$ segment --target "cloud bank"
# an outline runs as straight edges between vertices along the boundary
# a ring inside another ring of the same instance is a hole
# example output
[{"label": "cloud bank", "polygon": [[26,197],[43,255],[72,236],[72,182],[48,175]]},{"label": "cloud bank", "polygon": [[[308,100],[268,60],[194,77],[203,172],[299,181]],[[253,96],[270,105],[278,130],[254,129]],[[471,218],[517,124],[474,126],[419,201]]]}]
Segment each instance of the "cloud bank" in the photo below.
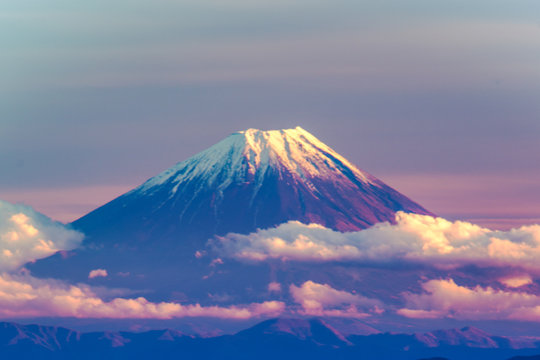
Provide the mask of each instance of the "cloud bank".
[{"label": "cloud bank", "polygon": [[450,268],[473,264],[480,267],[503,266],[519,267],[540,274],[540,264],[537,260],[540,256],[540,225],[525,226],[507,231],[494,231],[466,222],[458,221],[452,222],[442,218],[400,212],[396,213],[396,224],[381,223],[362,231],[343,233],[314,224],[307,225],[294,221],[283,224],[275,228],[257,231],[248,235],[230,234],[220,238],[212,245],[225,256],[248,261],[264,261],[270,259],[279,259],[285,261],[323,262],[334,261],[342,261],[386,263],[400,261],[428,264],[440,268]]},{"label": "cloud bank", "polygon": [[14,276],[6,274],[0,274],[0,317],[15,318],[40,317],[108,318],[121,319],[127,318],[136,319],[146,318],[159,319],[166,319],[188,317],[208,317],[228,319],[246,319],[263,316],[278,316],[284,309],[284,303],[276,301],[269,301],[241,306],[222,307],[218,306],[185,305],[169,302],[150,302],[142,297],[129,299],[123,298],[115,298],[109,301],[105,301],[96,295],[90,286],[82,285],[67,285],[61,282],[52,280],[41,280],[27,276]]},{"label": "cloud bank", "polygon": [[524,292],[498,290],[488,287],[477,286],[473,288],[458,285],[451,278],[442,280],[431,280],[421,284],[425,293],[419,294],[405,293],[406,307],[398,310],[397,313],[406,317],[415,318],[451,318],[467,320],[505,320],[540,321],[540,296]]},{"label": "cloud bank", "polygon": [[[262,316],[278,316],[284,309],[284,303],[276,301],[269,301],[244,305],[234,305],[226,307],[214,306],[202,306],[198,304],[184,305],[171,302],[150,302],[143,297],[133,298],[116,298],[106,301],[99,297],[90,286],[82,284],[70,285],[60,281],[50,279],[44,280],[27,275],[14,275],[7,273],[18,269],[27,262],[48,256],[60,250],[70,250],[78,246],[83,238],[83,234],[72,230],[61,224],[56,222],[26,206],[15,205],[0,200],[0,318],[56,317],[95,318],[141,318],[164,319],[187,317],[208,317],[230,319],[245,319]],[[108,276],[106,269],[94,269],[89,274],[89,279]]]},{"label": "cloud bank", "polygon": [[[453,279],[424,280],[421,293],[401,293],[404,305],[396,310],[397,314],[411,318],[450,318],[466,320],[501,320],[540,321],[540,296],[532,293],[533,273],[539,274],[540,266],[535,261],[540,255],[540,225],[525,226],[507,231],[493,231],[470,223],[399,212],[396,216],[396,224],[382,223],[362,231],[342,233],[314,224],[306,225],[296,222],[290,222],[273,229],[261,230],[248,235],[228,234],[213,245],[225,256],[256,262],[270,259],[313,262],[339,261],[356,262],[380,262],[407,261],[427,264],[448,269],[464,265],[519,267],[525,269],[497,279],[505,288],[475,286],[468,287],[457,284]],[[321,284],[309,280],[298,285],[290,284],[288,288],[293,305],[288,308],[283,301],[268,301],[240,305],[220,306],[202,306],[198,304],[181,304],[173,302],[152,302],[143,297],[133,298],[101,298],[92,287],[82,284],[70,285],[60,281],[37,279],[30,276],[9,274],[29,261],[50,255],[56,251],[73,249],[82,241],[83,235],[49,219],[28,207],[0,202],[0,318],[56,317],[133,319],[138,318],[165,319],[189,317],[207,317],[227,319],[243,319],[278,316],[285,312],[308,316],[363,318],[391,310],[379,300],[365,297],[352,291],[337,290],[328,284]],[[268,286],[268,293],[278,293],[282,291],[281,283],[271,282]],[[89,274],[89,278],[108,276],[106,269],[94,269]],[[222,264],[221,258],[216,259],[211,266]]]},{"label": "cloud bank", "polygon": [[75,248],[83,241],[83,234],[79,232],[72,230],[60,223],[56,222],[26,206],[17,204],[16,205],[0,200],[0,271],[11,271],[18,268],[27,262],[46,257],[60,250],[70,250]]}]

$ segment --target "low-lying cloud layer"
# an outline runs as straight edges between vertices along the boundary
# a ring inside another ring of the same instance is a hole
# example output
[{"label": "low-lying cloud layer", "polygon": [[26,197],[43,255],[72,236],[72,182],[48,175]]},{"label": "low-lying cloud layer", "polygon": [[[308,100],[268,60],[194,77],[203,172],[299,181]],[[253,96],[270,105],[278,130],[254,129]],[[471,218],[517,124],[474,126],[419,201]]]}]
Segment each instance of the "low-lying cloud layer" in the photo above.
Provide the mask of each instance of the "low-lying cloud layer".
[{"label": "low-lying cloud layer", "polygon": [[218,306],[185,305],[169,302],[150,302],[142,297],[129,299],[123,298],[115,298],[109,301],[102,300],[89,286],[81,285],[75,286],[52,280],[41,280],[26,276],[13,276],[6,274],[0,274],[0,316],[11,318],[40,317],[109,318],[121,319],[128,318],[142,318],[165,319],[188,317],[209,317],[229,319],[247,319],[262,316],[277,316],[284,310],[284,303],[276,301],[269,301],[241,306],[222,307]]},{"label": "low-lying cloud layer", "polygon": [[70,250],[79,246],[83,238],[83,234],[68,228],[63,224],[56,222],[26,206],[22,205],[16,205],[0,200],[0,271],[10,271],[18,268],[27,262],[46,257],[60,250]]},{"label": "low-lying cloud layer", "polygon": [[473,288],[458,285],[451,279],[429,280],[422,284],[424,293],[420,294],[404,293],[407,304],[405,308],[398,310],[398,314],[412,318],[440,318],[444,317],[469,320],[507,320],[540,321],[540,296],[524,292],[500,290],[488,287],[477,286]]},{"label": "low-lying cloud layer", "polygon": [[471,264],[482,267],[499,266],[511,266],[523,268],[536,273],[540,273],[540,264],[537,260],[540,256],[540,225],[525,226],[507,231],[494,231],[466,222],[458,221],[452,222],[442,218],[399,212],[396,215],[396,224],[381,223],[362,231],[343,233],[314,224],[307,225],[294,221],[270,229],[262,230],[247,235],[231,234],[219,238],[214,245],[223,255],[249,261],[263,261],[271,259],[312,262],[342,261],[387,263],[397,261],[403,261],[427,264],[446,269]]},{"label": "low-lying cloud layer", "polygon": [[[0,317],[6,318],[39,317],[113,318],[146,318],[165,319],[185,317],[208,317],[232,319],[245,319],[262,316],[276,316],[284,310],[284,303],[276,301],[269,301],[244,305],[223,307],[217,306],[202,306],[198,304],[185,305],[169,302],[152,303],[142,297],[134,298],[114,298],[108,301],[103,300],[87,285],[69,285],[60,281],[49,279],[45,280],[26,275],[11,275],[7,272],[16,270],[29,261],[45,257],[61,250],[71,250],[81,243],[83,235],[34,211],[29,207],[0,201]],[[106,269],[94,269],[89,274],[89,279],[107,276]]]},{"label": "low-lying cloud layer", "polygon": [[[420,292],[408,292],[397,294],[402,302],[400,306],[388,305],[378,299],[365,297],[352,289],[335,289],[331,283],[318,283],[307,279],[298,283],[271,282],[268,287],[269,300],[241,305],[207,306],[169,302],[151,302],[143,297],[133,298],[106,297],[101,296],[91,286],[82,284],[70,285],[53,279],[35,279],[20,268],[27,262],[50,255],[57,251],[73,249],[81,243],[83,235],[49,219],[28,207],[0,201],[0,318],[44,317],[107,318],[123,319],[130,318],[166,319],[188,317],[207,317],[227,319],[243,319],[278,316],[285,313],[307,316],[362,318],[390,312],[406,317],[425,319],[451,318],[463,320],[501,320],[540,321],[540,296],[535,293],[535,275],[540,275],[540,265],[535,261],[540,255],[540,225],[526,226],[508,231],[493,231],[470,223],[399,212],[396,216],[396,224],[382,223],[363,231],[342,233],[313,224],[309,225],[293,222],[247,235],[229,234],[213,244],[222,255],[255,262],[273,259],[292,261],[321,262],[378,263],[400,261],[420,263],[448,270],[448,279],[423,279]],[[464,286],[453,281],[454,268],[472,264],[483,267],[517,267],[495,279],[492,286]],[[96,268],[88,274],[89,279],[108,276],[106,269]],[[272,300],[274,296],[291,301],[287,307],[286,302]],[[211,263],[211,268],[224,262],[218,258]]]}]

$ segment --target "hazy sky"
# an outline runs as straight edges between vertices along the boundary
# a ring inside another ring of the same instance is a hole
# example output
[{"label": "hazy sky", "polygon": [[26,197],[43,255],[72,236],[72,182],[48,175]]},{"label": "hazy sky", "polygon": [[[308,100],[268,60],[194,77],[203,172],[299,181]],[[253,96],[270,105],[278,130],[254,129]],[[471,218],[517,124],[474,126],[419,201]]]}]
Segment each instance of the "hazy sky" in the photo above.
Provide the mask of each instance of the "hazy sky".
[{"label": "hazy sky", "polygon": [[70,221],[179,161],[183,160],[236,131],[250,128],[275,129],[302,126],[355,163],[438,214],[452,218],[480,219],[501,218],[540,219],[540,2],[536,0],[372,1],[350,0],[247,0],[59,1],[0,1],[0,199],[26,202],[54,218]]}]

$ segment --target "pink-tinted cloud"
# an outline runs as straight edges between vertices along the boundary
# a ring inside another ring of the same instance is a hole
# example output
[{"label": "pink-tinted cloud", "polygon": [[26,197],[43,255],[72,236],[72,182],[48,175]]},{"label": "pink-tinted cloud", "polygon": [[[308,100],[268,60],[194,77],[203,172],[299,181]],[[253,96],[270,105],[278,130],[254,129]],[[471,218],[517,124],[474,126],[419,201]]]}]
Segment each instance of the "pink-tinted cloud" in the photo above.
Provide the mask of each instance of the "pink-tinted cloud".
[{"label": "pink-tinted cloud", "polygon": [[78,246],[81,242],[83,238],[83,234],[70,229],[64,225],[53,221],[47,217],[38,213],[29,207],[22,205],[16,205],[0,200],[0,271],[9,271],[14,270],[26,263],[31,261],[49,256],[60,250],[69,250]]},{"label": "pink-tinted cloud", "polygon": [[507,231],[495,231],[466,222],[458,221],[453,222],[442,218],[400,212],[396,213],[396,224],[381,223],[362,231],[343,233],[314,224],[308,225],[292,221],[271,229],[261,230],[248,235],[230,234],[220,238],[214,245],[223,255],[250,261],[264,261],[270,259],[319,262],[326,261],[386,262],[397,260],[428,264],[440,268],[451,268],[472,264],[483,267],[498,266],[506,267],[511,266],[524,268],[535,273],[540,273],[540,264],[537,260],[540,256],[540,225],[525,226]]},{"label": "pink-tinted cloud", "polygon": [[430,280],[421,285],[425,293],[419,294],[405,293],[406,306],[396,312],[406,317],[415,318],[451,318],[469,320],[507,320],[540,321],[540,296],[524,292],[500,290],[489,287],[478,286],[471,288],[456,284],[451,278],[444,280]]},{"label": "pink-tinted cloud", "polygon": [[14,276],[6,274],[0,274],[0,316],[17,318],[50,316],[61,317],[92,318],[143,318],[166,319],[188,317],[209,317],[231,319],[246,319],[265,316],[278,316],[284,309],[284,303],[276,301],[269,301],[239,306],[222,307],[218,306],[185,305],[169,302],[151,302],[142,297],[134,298],[116,298],[106,301],[97,296],[90,287],[83,285],[67,285],[61,282],[53,280],[40,280],[27,276]]},{"label": "pink-tinted cloud", "polygon": [[107,270],[103,269],[96,269],[89,272],[88,278],[90,279],[98,277],[107,277],[108,275],[108,274]]},{"label": "pink-tinted cloud", "polygon": [[355,294],[344,291],[337,290],[326,284],[319,284],[312,281],[306,281],[299,287],[291,285],[289,289],[292,296],[295,302],[301,305],[302,309],[298,312],[303,315],[316,316],[346,317],[353,318],[363,318],[368,316],[372,313],[379,313],[383,305],[377,300],[368,298]]},{"label": "pink-tinted cloud", "polygon": [[516,288],[531,284],[533,283],[533,280],[530,275],[526,274],[520,274],[518,275],[511,275],[498,279],[500,283],[501,283],[508,287],[512,288]]}]

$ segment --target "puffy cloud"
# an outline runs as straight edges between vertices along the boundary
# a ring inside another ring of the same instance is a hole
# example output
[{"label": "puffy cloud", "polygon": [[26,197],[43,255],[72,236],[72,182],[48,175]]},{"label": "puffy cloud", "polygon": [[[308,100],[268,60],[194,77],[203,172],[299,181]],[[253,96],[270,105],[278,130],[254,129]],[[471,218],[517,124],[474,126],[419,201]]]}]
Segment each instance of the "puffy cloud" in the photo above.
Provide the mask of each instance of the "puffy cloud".
[{"label": "puffy cloud", "polygon": [[90,279],[98,277],[107,277],[108,275],[108,274],[107,270],[103,269],[97,269],[90,271],[88,277]]},{"label": "puffy cloud", "polygon": [[81,242],[83,238],[83,234],[68,228],[63,224],[56,222],[26,206],[17,204],[16,205],[0,200],[0,271],[9,271],[14,270],[26,263],[33,260],[49,256],[60,250],[70,250],[78,246]]},{"label": "puffy cloud", "polygon": [[381,313],[381,303],[377,300],[368,298],[355,294],[344,291],[337,290],[326,284],[319,284],[312,281],[306,281],[299,287],[291,285],[289,289],[294,301],[298,303],[303,307],[300,313],[304,315],[315,316],[347,317],[354,318],[361,318],[369,316],[369,312],[376,313]]},{"label": "puffy cloud", "polygon": [[425,293],[419,294],[405,293],[406,307],[398,310],[398,314],[412,318],[440,318],[444,317],[468,320],[507,320],[540,321],[540,296],[524,292],[498,290],[491,287],[485,287],[477,286],[473,288],[458,285],[451,279],[444,280],[431,280],[422,284]]},{"label": "puffy cloud", "polygon": [[208,317],[232,319],[245,319],[263,316],[278,316],[284,309],[284,303],[276,301],[269,301],[241,306],[222,307],[218,306],[185,305],[169,302],[152,303],[142,297],[134,298],[115,298],[109,301],[105,301],[98,297],[91,288],[85,285],[67,285],[61,282],[53,280],[41,280],[26,276],[16,276],[0,274],[0,316],[14,318],[51,316],[85,318],[146,318],[165,319],[187,317]]},{"label": "puffy cloud", "polygon": [[293,221],[281,225],[275,228],[260,230],[249,235],[231,234],[219,238],[212,245],[225,256],[252,261],[261,261],[269,259],[304,261],[347,261],[370,262],[389,262],[397,260],[430,264],[440,268],[449,268],[471,264],[479,266],[512,266],[526,268],[540,274],[540,264],[537,260],[540,256],[540,225],[525,226],[507,231],[494,231],[466,222],[458,221],[452,222],[442,218],[400,212],[396,213],[396,224],[380,223],[361,231],[343,233],[314,224],[307,225]]}]

